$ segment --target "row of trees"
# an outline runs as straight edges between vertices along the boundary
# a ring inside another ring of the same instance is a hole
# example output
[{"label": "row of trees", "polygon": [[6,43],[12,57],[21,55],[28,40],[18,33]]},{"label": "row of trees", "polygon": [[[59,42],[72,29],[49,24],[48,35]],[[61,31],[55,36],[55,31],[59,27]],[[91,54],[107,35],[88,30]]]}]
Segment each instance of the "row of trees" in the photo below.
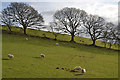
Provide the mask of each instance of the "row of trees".
[{"label": "row of trees", "polygon": [[86,34],[90,34],[89,35],[91,38],[93,42],[93,44],[91,45],[95,46],[95,44],[96,40],[100,39],[104,41],[105,43],[107,42],[114,43],[112,42],[120,44],[120,35],[119,30],[120,30],[119,28],[118,30],[119,26],[115,26],[113,23],[105,21],[104,18],[100,17],[96,15],[91,15],[91,14],[89,15],[83,10],[78,9],[74,8],[69,8],[67,7],[57,11],[54,15],[54,21],[50,23],[50,27],[52,27],[52,29],[56,30],[57,28],[57,32],[59,29],[59,32],[63,32],[67,33],[71,35],[71,42],[74,42],[74,36],[75,36],[82,33]]},{"label": "row of trees", "polygon": [[[96,15],[89,15],[83,10],[78,9],[74,8],[70,8],[66,7],[62,9],[57,11],[56,12],[53,17],[54,17],[54,21],[50,23],[50,26],[49,26],[55,37],[55,41],[57,36],[56,32],[61,33],[67,33],[71,35],[71,42],[74,42],[74,37],[79,34],[83,33],[85,34],[89,34],[93,42],[94,47],[95,45],[96,40],[101,39],[105,42],[114,42],[120,44],[120,30],[119,26],[115,26],[113,23],[105,21],[104,18],[100,17]],[[24,30],[24,34],[26,34],[26,31],[27,27],[34,27],[43,25],[44,21],[43,18],[39,12],[34,9],[34,8],[27,4],[23,3],[12,2],[7,8],[3,9],[2,13],[1,22],[8,26],[8,27],[11,32],[11,27],[9,26],[18,25],[22,25]]]}]

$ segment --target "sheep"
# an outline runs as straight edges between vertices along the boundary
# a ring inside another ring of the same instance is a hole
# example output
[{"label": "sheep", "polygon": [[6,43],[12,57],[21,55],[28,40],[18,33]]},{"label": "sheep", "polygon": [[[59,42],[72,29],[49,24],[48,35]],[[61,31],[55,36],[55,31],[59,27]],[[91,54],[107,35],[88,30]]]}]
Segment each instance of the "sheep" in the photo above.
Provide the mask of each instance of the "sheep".
[{"label": "sheep", "polygon": [[77,66],[73,69],[76,70],[81,70],[81,67],[79,66]]},{"label": "sheep", "polygon": [[40,54],[40,55],[43,59],[45,56],[44,54]]},{"label": "sheep", "polygon": [[14,58],[14,55],[11,55],[11,58]]},{"label": "sheep", "polygon": [[81,71],[82,68],[79,66],[77,66],[73,69],[69,71],[72,72],[77,72]]},{"label": "sheep", "polygon": [[12,55],[10,54],[8,54],[8,57]]},{"label": "sheep", "polygon": [[81,71],[82,73],[86,73],[86,69],[82,69]]},{"label": "sheep", "polygon": [[10,58],[14,58],[14,55],[8,54],[9,59]]},{"label": "sheep", "polygon": [[72,72],[77,72],[86,73],[86,69],[81,68],[80,66],[77,66],[73,69],[69,71]]},{"label": "sheep", "polygon": [[57,47],[59,44],[60,43],[56,43]]},{"label": "sheep", "polygon": [[28,40],[28,38],[25,39]]},{"label": "sheep", "polygon": [[71,72],[77,72],[73,69],[71,70],[69,71]]}]

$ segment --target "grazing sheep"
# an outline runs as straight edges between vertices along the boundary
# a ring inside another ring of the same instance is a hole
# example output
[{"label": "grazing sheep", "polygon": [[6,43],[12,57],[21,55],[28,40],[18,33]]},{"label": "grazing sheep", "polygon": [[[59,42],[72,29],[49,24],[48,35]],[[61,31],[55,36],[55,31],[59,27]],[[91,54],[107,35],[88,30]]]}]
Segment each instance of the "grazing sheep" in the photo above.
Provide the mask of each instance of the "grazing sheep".
[{"label": "grazing sheep", "polygon": [[10,54],[8,54],[8,57],[12,55]]},{"label": "grazing sheep", "polygon": [[86,69],[82,69],[81,71],[82,73],[86,73]]},{"label": "grazing sheep", "polygon": [[14,58],[14,55],[8,54],[9,59],[10,58]]},{"label": "grazing sheep", "polygon": [[28,40],[28,38],[25,39]]},{"label": "grazing sheep", "polygon": [[72,72],[80,72],[81,71],[81,67],[79,66],[77,66],[73,69],[69,71]]},{"label": "grazing sheep", "polygon": [[77,70],[74,69],[70,70],[70,72],[80,72],[82,70]]},{"label": "grazing sheep", "polygon": [[80,66],[77,66],[73,69],[69,71],[72,72],[77,72],[86,73],[86,69],[81,68]]},{"label": "grazing sheep", "polygon": [[77,72],[73,69],[71,70],[69,71],[71,72]]},{"label": "grazing sheep", "polygon": [[73,69],[69,71],[72,72],[77,72],[86,73],[86,69],[81,68],[80,66],[77,66]]},{"label": "grazing sheep", "polygon": [[14,58],[14,55],[11,55],[11,58]]},{"label": "grazing sheep", "polygon": [[57,47],[59,44],[60,43],[56,43]]},{"label": "grazing sheep", "polygon": [[81,67],[79,66],[77,66],[73,69],[76,70],[81,70]]},{"label": "grazing sheep", "polygon": [[44,54],[40,54],[40,56],[44,58],[46,56]]}]

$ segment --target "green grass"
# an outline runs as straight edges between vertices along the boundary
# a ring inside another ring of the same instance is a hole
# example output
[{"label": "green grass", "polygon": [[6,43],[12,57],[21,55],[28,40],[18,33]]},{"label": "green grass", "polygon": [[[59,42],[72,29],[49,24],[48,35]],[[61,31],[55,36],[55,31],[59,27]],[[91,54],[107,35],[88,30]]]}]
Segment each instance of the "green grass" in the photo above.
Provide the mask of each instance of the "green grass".
[{"label": "green grass", "polygon": [[[47,35],[45,36],[52,39],[54,39],[54,35],[50,32],[37,30],[27,29],[27,35],[36,36],[40,37],[44,37],[43,34]],[[92,44],[92,40],[88,38],[81,37],[75,36],[75,42],[82,44],[87,44],[88,45]],[[62,34],[58,34],[57,40],[64,41],[70,41],[71,40],[71,36],[69,35]],[[12,31],[16,33],[17,34],[23,34],[24,32],[23,33],[23,28],[17,27],[15,27],[11,26]],[[104,47],[104,45],[102,41],[97,40],[96,43],[97,46]],[[119,46],[116,44],[112,44],[111,50],[112,49],[118,50],[120,46]],[[6,30],[9,31],[7,26],[3,26],[2,29],[2,30]],[[107,43],[106,47],[109,48],[109,44]]]},{"label": "green grass", "polygon": [[[25,40],[26,36],[9,34],[3,32],[2,37],[2,69],[3,75],[2,73],[3,78],[117,78],[118,76],[118,52],[113,50],[102,48],[95,47],[82,45],[74,43],[66,42],[60,42],[49,39],[38,38],[34,37],[28,37],[29,40],[27,41]],[[81,73],[77,72],[71,72],[64,70],[63,70],[60,68],[67,68],[72,69],[76,66],[81,66],[81,67],[86,69],[86,74],[81,75]],[[10,59],[6,56],[9,54],[13,54],[15,57],[12,59]],[[67,39],[68,40],[69,36],[65,35],[63,36],[65,37],[61,37],[61,40]],[[42,58],[40,58],[40,54],[42,53],[46,55],[44,59]],[[58,43],[61,45],[57,46],[56,47],[56,43]],[[57,68],[55,67],[59,67],[60,69],[55,69]],[[27,32],[29,34],[33,33],[32,32],[31,30],[31,33]],[[46,33],[47,37],[49,33]],[[36,34],[41,35],[36,32]]]}]

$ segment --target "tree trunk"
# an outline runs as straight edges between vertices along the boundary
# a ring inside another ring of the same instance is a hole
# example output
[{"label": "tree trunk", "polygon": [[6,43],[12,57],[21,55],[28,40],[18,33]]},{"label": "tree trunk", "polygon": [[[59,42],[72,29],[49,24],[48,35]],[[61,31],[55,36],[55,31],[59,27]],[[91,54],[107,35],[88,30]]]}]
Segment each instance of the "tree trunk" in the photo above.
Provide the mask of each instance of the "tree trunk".
[{"label": "tree trunk", "polygon": [[57,40],[57,34],[54,33],[55,38],[53,39],[56,40]]},{"label": "tree trunk", "polygon": [[54,40],[56,41],[57,40],[55,36]]},{"label": "tree trunk", "polygon": [[27,35],[26,32],[26,27],[24,27],[24,34]]},{"label": "tree trunk", "polygon": [[91,45],[96,46],[95,44],[96,40],[93,40],[93,44]]},{"label": "tree trunk", "polygon": [[10,32],[11,32],[11,27],[8,25],[7,25]]},{"label": "tree trunk", "polygon": [[104,47],[106,48],[106,41]]},{"label": "tree trunk", "polygon": [[111,49],[112,43],[110,43],[109,48],[110,49]]},{"label": "tree trunk", "polygon": [[70,35],[72,36],[70,42],[75,42],[74,39],[74,35]]}]

